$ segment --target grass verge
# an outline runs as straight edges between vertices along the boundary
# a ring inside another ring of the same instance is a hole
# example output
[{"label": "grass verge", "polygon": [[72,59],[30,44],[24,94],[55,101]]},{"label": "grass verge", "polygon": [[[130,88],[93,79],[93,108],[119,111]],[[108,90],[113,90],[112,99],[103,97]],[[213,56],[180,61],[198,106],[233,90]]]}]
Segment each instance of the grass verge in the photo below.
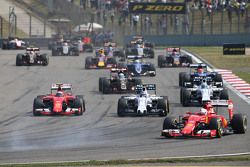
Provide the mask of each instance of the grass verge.
[{"label": "grass verge", "polygon": [[223,55],[223,51],[222,47],[183,47],[183,49],[185,49],[199,56],[207,61],[217,68],[232,70],[234,74],[238,75],[241,78],[250,83],[250,50],[249,52],[247,48],[246,55]]},{"label": "grass verge", "polygon": [[228,156],[218,157],[202,157],[198,158],[198,157],[178,158],[168,158],[160,159],[130,160],[121,160],[123,159],[118,160],[98,161],[94,160],[86,161],[73,162],[43,163],[22,164],[8,164],[10,165],[5,164],[2,166],[11,167],[44,167],[44,166],[48,167],[52,167],[57,166],[57,167],[62,166],[107,166],[128,165],[148,164],[161,163],[169,163],[173,165],[175,165],[175,163],[182,163],[186,165],[189,163],[195,163],[224,162],[229,162],[227,161],[233,162],[246,161],[250,161],[250,156],[249,154],[247,155]]}]

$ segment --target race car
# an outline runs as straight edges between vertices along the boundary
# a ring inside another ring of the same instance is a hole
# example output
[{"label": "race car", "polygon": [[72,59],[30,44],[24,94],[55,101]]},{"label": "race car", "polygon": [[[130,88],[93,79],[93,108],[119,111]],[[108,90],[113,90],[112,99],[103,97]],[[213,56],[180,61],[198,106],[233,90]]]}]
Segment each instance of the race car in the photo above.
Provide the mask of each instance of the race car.
[{"label": "race car", "polygon": [[71,39],[73,45],[77,47],[80,52],[87,52],[92,53],[94,49],[93,46],[93,44],[91,42],[91,38],[87,37],[75,37]]},{"label": "race car", "polygon": [[22,40],[17,37],[10,37],[7,39],[3,39],[2,42],[2,47],[3,51],[5,49],[24,49],[28,46],[28,42],[26,42]]},{"label": "race car", "polygon": [[104,45],[105,55],[117,57],[124,59],[125,57],[124,51],[121,49],[117,47],[117,43],[113,42],[108,42],[104,43]]},{"label": "race car", "polygon": [[144,62],[141,56],[133,55],[129,56],[128,55],[127,64],[119,64],[122,66],[128,68],[128,73],[132,76],[136,77],[143,76],[152,76],[150,77],[156,76],[156,70],[154,64],[153,64],[149,62]]},{"label": "race car", "polygon": [[137,78],[133,78],[129,76],[127,69],[128,68],[111,68],[110,73],[110,78],[103,77],[99,78],[99,91],[105,94],[108,93],[123,93],[134,92],[135,90],[136,85],[141,85],[142,83],[141,79]]},{"label": "race car", "polygon": [[[136,94],[129,95],[127,96],[123,96],[118,100],[118,104],[117,113],[119,117],[130,115],[142,116],[147,115],[153,115],[166,116],[169,112],[169,106],[168,97],[166,96],[157,96],[156,93],[156,85],[154,84],[145,84],[141,85],[137,85],[136,88]],[[155,93],[150,95],[147,91],[151,90]]]},{"label": "race car", "polygon": [[34,116],[47,115],[78,115],[76,116],[82,115],[85,110],[85,103],[84,99],[82,95],[78,95],[74,96],[72,93],[72,88],[71,84],[67,84],[57,83],[56,84],[52,84],[51,89],[51,93],[46,95],[40,95],[35,98],[33,104],[33,114]]},{"label": "race car", "polygon": [[42,54],[40,53],[40,49],[38,48],[32,47],[28,47],[30,48],[26,48],[26,52],[23,54],[20,53],[16,55],[16,66],[31,65],[40,65],[47,66],[49,63],[49,56],[46,54]]},{"label": "race car", "polygon": [[[223,135],[235,133],[236,134],[244,134],[247,129],[247,116],[240,113],[234,113],[233,108],[233,104],[232,100],[224,100],[222,101],[214,101],[206,103],[199,111],[193,113],[189,112],[181,116],[177,119],[173,117],[166,117],[163,124],[163,129],[160,134],[168,138],[175,137],[198,137],[219,138],[223,136]],[[219,114],[219,110],[221,110],[226,107],[227,107],[229,117],[228,119],[223,116]]]},{"label": "race car", "polygon": [[179,86],[184,87],[193,87],[193,85],[200,85],[198,84],[203,82],[200,82],[204,79],[205,79],[212,84],[211,85],[218,87],[223,87],[223,82],[221,74],[219,74],[216,72],[209,72],[207,69],[207,65],[203,63],[199,63],[195,64],[190,64],[190,69],[188,73],[186,72],[180,72],[179,75]]},{"label": "race car", "polygon": [[79,51],[78,47],[74,46],[71,42],[70,44],[70,41],[65,41],[61,42],[57,42],[55,46],[52,49],[52,56],[79,56]]},{"label": "race car", "polygon": [[187,55],[183,55],[180,50],[180,48],[167,48],[166,51],[166,55],[158,55],[158,67],[162,68],[163,67],[186,67],[192,64],[192,60],[191,56]]},{"label": "race car", "polygon": [[126,45],[125,52],[126,57],[128,57],[130,55],[139,55],[145,58],[154,58],[155,53],[154,52],[154,45],[152,43],[145,41],[143,37],[141,36],[134,36],[132,41],[131,41]]},{"label": "race car", "polygon": [[228,92],[226,88],[220,87],[213,86],[213,85],[206,81],[206,79],[203,79],[202,83],[199,85],[195,85],[191,88],[189,88],[181,87],[180,94],[180,101],[183,106],[197,105],[201,105],[208,101],[215,100],[228,100],[229,98]]},{"label": "race car", "polygon": [[93,57],[89,56],[85,58],[85,69],[106,69],[113,68],[117,67],[117,62],[115,58],[107,55],[104,53],[104,49],[102,48],[98,50],[95,57]]}]

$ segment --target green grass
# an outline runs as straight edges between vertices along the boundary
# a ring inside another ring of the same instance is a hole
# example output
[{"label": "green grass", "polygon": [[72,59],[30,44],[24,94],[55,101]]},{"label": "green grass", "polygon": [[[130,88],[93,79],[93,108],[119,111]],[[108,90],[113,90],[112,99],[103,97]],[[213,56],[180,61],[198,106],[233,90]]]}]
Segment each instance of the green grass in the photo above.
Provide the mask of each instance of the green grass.
[{"label": "green grass", "polygon": [[170,163],[171,165],[175,165],[175,163],[184,163],[182,164],[186,165],[189,163],[206,163],[204,164],[211,162],[233,162],[246,161],[250,161],[250,155],[240,155],[238,156],[230,156],[218,157],[188,158],[171,158],[157,159],[137,160],[121,160],[123,159],[118,160],[98,161],[94,160],[88,161],[71,162],[53,163],[42,163],[22,164],[18,164],[4,165],[2,166],[11,167],[45,167],[43,166],[49,167],[51,167],[58,166],[56,167],[65,166],[108,166],[127,165],[150,164],[152,165],[157,163],[158,164],[163,164]]},{"label": "green grass", "polygon": [[233,72],[234,73],[249,83],[250,83],[250,52],[248,52],[247,50],[246,55],[223,55],[223,51],[222,47],[184,47],[184,49],[186,49],[191,52],[198,55],[204,59],[217,68],[232,70]]}]

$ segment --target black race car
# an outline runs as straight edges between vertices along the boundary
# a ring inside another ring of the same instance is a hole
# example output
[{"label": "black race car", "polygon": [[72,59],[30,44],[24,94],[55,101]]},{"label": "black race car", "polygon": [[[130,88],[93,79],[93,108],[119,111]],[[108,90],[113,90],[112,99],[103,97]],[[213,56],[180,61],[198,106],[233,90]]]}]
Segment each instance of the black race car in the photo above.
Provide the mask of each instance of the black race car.
[{"label": "black race car", "polygon": [[192,60],[191,56],[187,55],[183,55],[180,51],[180,48],[167,48],[166,51],[167,52],[166,55],[159,55],[158,58],[158,67],[162,68],[163,67],[186,67],[192,64]]},{"label": "black race car", "polygon": [[99,78],[99,91],[103,93],[123,93],[134,92],[135,90],[136,85],[141,85],[142,83],[141,79],[137,78],[134,78],[130,77],[126,68],[111,68],[110,73],[110,78],[103,77]]},{"label": "black race car", "polygon": [[78,47],[73,45],[73,44],[68,41],[63,41],[65,42],[57,42],[56,45],[53,46],[52,51],[52,56],[79,56],[79,51]]},{"label": "black race car", "polygon": [[211,85],[217,87],[223,87],[223,82],[221,74],[220,74],[216,72],[209,72],[207,68],[207,65],[202,63],[199,63],[195,64],[190,64],[190,69],[189,73],[185,72],[180,72],[179,75],[179,86],[184,87],[193,87],[193,85],[200,85],[204,79]]},{"label": "black race car", "polygon": [[31,48],[26,48],[26,53],[22,54],[17,54],[16,57],[16,66],[31,65],[40,65],[47,66],[49,62],[49,58],[47,54],[40,54],[40,49],[38,48],[33,48],[29,47]]}]

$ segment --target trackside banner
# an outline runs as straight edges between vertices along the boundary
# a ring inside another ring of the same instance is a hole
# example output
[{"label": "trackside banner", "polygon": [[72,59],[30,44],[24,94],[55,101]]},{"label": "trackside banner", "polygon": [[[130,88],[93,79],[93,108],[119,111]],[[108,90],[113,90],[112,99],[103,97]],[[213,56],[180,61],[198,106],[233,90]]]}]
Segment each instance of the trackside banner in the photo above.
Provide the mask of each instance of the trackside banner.
[{"label": "trackside banner", "polygon": [[186,4],[184,3],[140,3],[130,2],[129,5],[129,11],[130,13],[155,14],[185,14],[186,12]]},{"label": "trackside banner", "polygon": [[231,43],[227,44],[223,44],[223,54],[226,55],[245,55],[245,44],[243,43],[236,43],[238,44],[234,43]]}]

